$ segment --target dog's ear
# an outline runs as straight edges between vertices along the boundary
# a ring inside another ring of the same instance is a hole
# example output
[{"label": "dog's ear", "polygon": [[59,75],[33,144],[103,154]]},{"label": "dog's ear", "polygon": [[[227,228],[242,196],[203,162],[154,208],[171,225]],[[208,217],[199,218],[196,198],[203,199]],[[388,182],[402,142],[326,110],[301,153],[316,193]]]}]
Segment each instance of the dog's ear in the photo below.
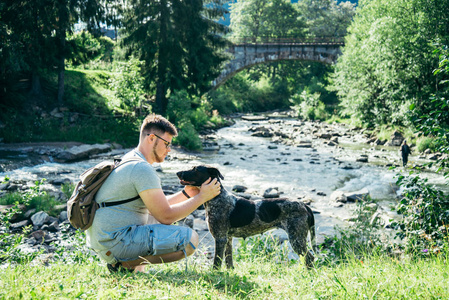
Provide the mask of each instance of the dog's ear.
[{"label": "dog's ear", "polygon": [[220,172],[217,168],[208,167],[210,168],[208,170],[210,175],[214,178],[220,179],[224,179],[223,175]]}]

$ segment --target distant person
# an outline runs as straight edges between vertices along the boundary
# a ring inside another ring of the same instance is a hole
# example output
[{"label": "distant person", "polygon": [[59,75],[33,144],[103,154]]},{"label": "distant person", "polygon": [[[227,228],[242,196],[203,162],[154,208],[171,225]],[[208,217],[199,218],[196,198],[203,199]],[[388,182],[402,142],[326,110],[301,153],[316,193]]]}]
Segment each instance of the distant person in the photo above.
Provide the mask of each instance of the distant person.
[{"label": "distant person", "polygon": [[[162,189],[160,180],[152,164],[163,162],[171,148],[171,142],[173,137],[177,136],[177,130],[168,120],[158,115],[151,114],[144,120],[140,130],[139,144],[136,148],[124,155],[123,160],[130,158],[140,158],[140,160],[127,162],[113,171],[98,191],[95,200],[101,206],[96,212],[92,226],[86,230],[87,245],[95,251],[101,259],[105,261],[110,272],[115,272],[121,269],[132,271],[143,271],[145,262],[158,263],[173,262],[193,254],[199,242],[198,234],[188,227],[169,225],[174,222],[186,217],[198,207],[216,196],[220,193],[220,186],[216,179],[206,181],[200,188],[187,186],[181,191],[169,196],[165,195]],[[108,202],[119,201],[132,198],[137,196],[136,200],[122,204],[107,207]]]},{"label": "distant person", "polygon": [[411,153],[410,147],[407,144],[406,140],[404,140],[401,146],[400,150],[402,158],[403,165],[404,167],[406,166],[408,161],[408,157]]}]

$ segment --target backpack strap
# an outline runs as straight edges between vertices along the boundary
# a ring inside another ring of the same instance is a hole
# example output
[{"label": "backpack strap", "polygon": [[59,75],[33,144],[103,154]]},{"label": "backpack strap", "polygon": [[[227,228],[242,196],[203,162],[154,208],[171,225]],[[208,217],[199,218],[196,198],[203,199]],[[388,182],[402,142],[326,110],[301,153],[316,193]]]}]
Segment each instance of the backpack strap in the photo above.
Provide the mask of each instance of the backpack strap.
[{"label": "backpack strap", "polygon": [[129,199],[117,201],[109,202],[103,202],[99,204],[99,207],[109,207],[118,205],[123,204],[136,200],[141,197],[138,195],[134,197]]},{"label": "backpack strap", "polygon": [[[124,204],[138,199],[141,197],[138,195],[134,197],[131,197],[133,198],[118,201],[106,202],[98,203],[99,208],[105,207],[109,207]],[[136,157],[132,158],[123,160],[120,158],[114,159],[114,163],[115,163],[114,169],[115,169],[124,164],[128,162],[135,161],[144,161],[140,158],[137,158]]]}]

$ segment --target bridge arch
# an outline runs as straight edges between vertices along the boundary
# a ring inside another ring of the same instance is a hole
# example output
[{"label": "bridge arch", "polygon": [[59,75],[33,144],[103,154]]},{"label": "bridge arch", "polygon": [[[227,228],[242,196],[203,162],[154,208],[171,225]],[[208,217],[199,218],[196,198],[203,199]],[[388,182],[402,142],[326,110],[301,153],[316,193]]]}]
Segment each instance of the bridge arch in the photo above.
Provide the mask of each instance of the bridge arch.
[{"label": "bridge arch", "polygon": [[334,64],[341,53],[341,47],[344,46],[343,38],[334,38],[315,38],[312,40],[290,40],[277,38],[275,39],[268,39],[257,41],[245,40],[232,44],[227,50],[233,58],[225,65],[221,73],[212,83],[212,89],[216,89],[227,80],[239,72],[254,65],[276,61],[287,60],[293,60],[316,61],[328,64]]}]

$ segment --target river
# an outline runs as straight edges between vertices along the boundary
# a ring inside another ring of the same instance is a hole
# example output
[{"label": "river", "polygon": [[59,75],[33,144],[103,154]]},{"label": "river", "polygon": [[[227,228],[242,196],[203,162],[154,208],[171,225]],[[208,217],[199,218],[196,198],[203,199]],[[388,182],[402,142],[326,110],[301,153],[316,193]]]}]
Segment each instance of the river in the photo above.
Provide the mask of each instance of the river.
[{"label": "river", "polygon": [[[276,188],[281,192],[281,196],[293,199],[307,199],[315,213],[318,241],[322,241],[324,236],[334,234],[335,225],[343,226],[347,225],[355,207],[354,203],[338,204],[330,200],[330,195],[336,190],[351,192],[362,190],[368,191],[371,197],[376,200],[382,213],[389,218],[397,217],[393,208],[400,190],[395,184],[395,175],[401,172],[408,173],[403,168],[389,169],[386,164],[399,164],[399,159],[396,147],[371,146],[366,144],[362,134],[355,132],[348,135],[349,129],[341,125],[324,125],[320,123],[304,122],[290,118],[271,117],[266,120],[254,121],[247,121],[237,117],[233,126],[220,129],[214,134],[208,136],[206,140],[215,143],[213,150],[199,153],[190,153],[175,147],[164,163],[157,165],[164,186],[179,186],[175,172],[201,164],[217,167],[224,176],[223,185],[229,190],[236,185],[243,185],[249,189],[244,193],[261,197],[266,189]],[[0,178],[7,176],[12,179],[30,182],[44,178],[51,182],[57,178],[65,178],[75,183],[81,172],[106,158],[125,153],[130,149],[123,149],[96,156],[90,160],[72,163],[45,162],[0,173]],[[316,133],[320,131],[338,133],[338,146],[328,146],[323,139],[318,138]],[[273,131],[282,133],[280,137],[269,138],[253,136],[254,128],[269,128]],[[443,184],[444,180],[442,176],[429,172],[424,175],[434,184]],[[417,157],[411,156],[410,163],[423,163]],[[358,162],[356,159],[364,155],[368,158],[368,162]],[[311,147],[297,146],[302,142],[309,143]],[[21,159],[12,155],[9,160]]]}]

